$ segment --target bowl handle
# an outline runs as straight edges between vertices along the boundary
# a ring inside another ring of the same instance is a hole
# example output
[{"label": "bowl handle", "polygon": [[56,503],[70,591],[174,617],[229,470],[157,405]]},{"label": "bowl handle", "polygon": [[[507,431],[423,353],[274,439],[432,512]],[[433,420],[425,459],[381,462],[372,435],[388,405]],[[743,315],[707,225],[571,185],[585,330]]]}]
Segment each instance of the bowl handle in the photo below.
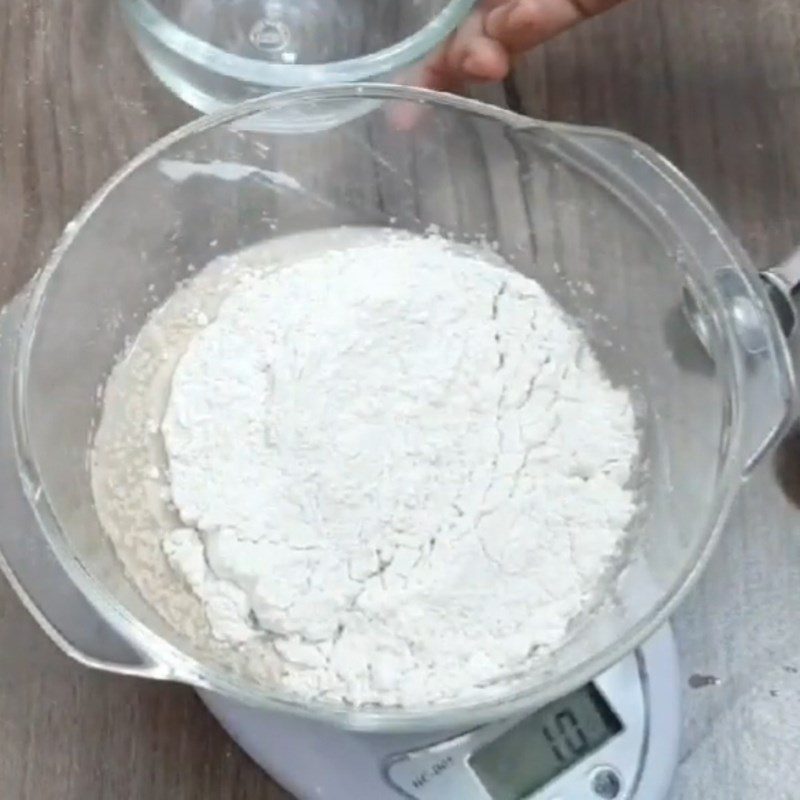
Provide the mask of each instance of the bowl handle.
[{"label": "bowl handle", "polygon": [[[739,273],[738,279],[750,285],[739,295],[735,295],[731,307],[738,338],[747,355],[744,367],[743,403],[745,450],[743,478],[747,478],[779,441],[785,436],[795,419],[797,411],[797,387],[791,353],[784,340],[791,336],[795,328],[797,312],[792,297],[794,286],[787,283],[783,270],[790,262],[760,274],[756,277],[752,272]],[[800,260],[793,256],[795,270],[800,264]],[[753,315],[754,324],[750,325],[749,314]]]},{"label": "bowl handle", "polygon": [[794,332],[798,322],[797,296],[800,292],[800,249],[798,249],[783,262],[777,266],[762,272],[761,276],[767,287],[767,291],[785,335],[789,338]]},{"label": "bowl handle", "polygon": [[[742,433],[744,458],[743,477],[747,478],[773,446],[787,431],[795,415],[796,393],[795,378],[790,354],[782,338],[790,336],[795,326],[796,314],[790,294],[779,273],[770,270],[760,274],[761,281],[753,274],[729,266],[717,270],[713,277],[718,300],[728,311],[738,343],[744,354],[742,379],[739,389],[743,419]],[[692,284],[688,281],[683,290],[683,308],[684,316],[708,355],[714,360],[714,321],[712,312],[705,308]]]},{"label": "bowl handle", "polygon": [[110,673],[156,679],[169,679],[175,677],[170,669],[149,659],[125,640],[83,595],[73,584],[52,553],[43,553],[38,546],[32,546],[29,539],[26,555],[15,553],[8,547],[6,534],[0,552],[0,569],[24,606],[54,644],[66,655],[85,666]]},{"label": "bowl handle", "polygon": [[[792,297],[800,288],[800,250],[779,266],[760,275],[747,267],[749,259],[704,197],[672,164],[647,145],[615,131],[529,123],[521,127],[525,133],[537,136],[538,145],[556,149],[562,158],[579,160],[586,169],[586,155],[590,155],[593,175],[618,197],[640,198],[631,208],[656,230],[667,224],[682,232],[684,241],[708,264],[718,298],[731,312],[739,343],[745,352],[741,404],[742,414],[742,477],[746,479],[775,443],[787,432],[795,416],[797,398],[793,365],[785,337],[794,330],[798,317]],[[708,352],[714,316],[698,302],[688,277],[682,301],[688,320]]]},{"label": "bowl handle", "polygon": [[0,510],[0,569],[26,608],[47,635],[65,654],[86,666],[113,673],[163,679],[175,677],[171,669],[155,662],[135,648],[121,635],[76,586],[63,559],[54,550],[38,524],[33,510],[26,497],[16,462],[11,415],[11,357],[24,298],[19,296],[8,306],[0,309]]}]

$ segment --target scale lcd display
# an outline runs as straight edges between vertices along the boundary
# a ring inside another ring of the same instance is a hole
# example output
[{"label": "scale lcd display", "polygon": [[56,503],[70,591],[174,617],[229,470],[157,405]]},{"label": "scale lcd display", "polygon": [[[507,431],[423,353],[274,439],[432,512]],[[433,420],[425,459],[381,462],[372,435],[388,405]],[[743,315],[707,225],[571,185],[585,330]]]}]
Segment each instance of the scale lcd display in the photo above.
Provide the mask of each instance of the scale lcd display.
[{"label": "scale lcd display", "polygon": [[469,760],[470,765],[493,800],[524,800],[578,762],[602,746],[624,728],[621,722],[594,684],[590,684],[541,709],[477,751]]}]

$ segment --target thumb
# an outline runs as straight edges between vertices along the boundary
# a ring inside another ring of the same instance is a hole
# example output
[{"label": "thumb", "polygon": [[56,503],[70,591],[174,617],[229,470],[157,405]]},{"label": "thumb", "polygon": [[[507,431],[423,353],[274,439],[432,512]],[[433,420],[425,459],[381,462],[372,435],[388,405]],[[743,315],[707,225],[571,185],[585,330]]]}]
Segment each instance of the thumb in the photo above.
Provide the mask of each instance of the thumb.
[{"label": "thumb", "polygon": [[588,18],[604,12],[621,3],[624,0],[512,0],[493,9],[486,16],[484,29],[487,35],[499,42],[511,53],[518,53],[531,48],[553,37],[576,24]]}]

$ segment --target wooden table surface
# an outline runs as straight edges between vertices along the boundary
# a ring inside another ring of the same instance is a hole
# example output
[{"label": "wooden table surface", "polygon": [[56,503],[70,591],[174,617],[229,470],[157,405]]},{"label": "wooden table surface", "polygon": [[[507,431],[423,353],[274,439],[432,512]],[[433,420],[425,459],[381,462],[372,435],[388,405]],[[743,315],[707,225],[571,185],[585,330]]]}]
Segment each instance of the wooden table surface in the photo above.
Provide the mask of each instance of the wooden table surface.
[{"label": "wooden table surface", "polygon": [[[800,6],[796,0],[633,0],[627,5],[525,58],[508,84],[489,93],[494,99],[541,118],[599,124],[622,129],[654,145],[680,166],[711,199],[761,267],[781,259],[800,239]],[[106,177],[148,143],[196,115],[152,79],[125,36],[115,4],[107,0],[6,0],[0,4],[0,304],[10,298],[39,267],[65,223]],[[3,800],[200,799],[287,800],[288,796],[236,749],[188,689],[94,674],[70,662],[47,641],[4,583],[0,583],[0,794]],[[750,753],[765,763],[746,766],[712,730],[721,710],[711,701],[699,703],[687,724],[686,763],[703,746],[707,763],[718,763],[738,778],[717,795],[703,769],[682,769],[678,796],[714,799],[799,798],[800,789],[758,790],[753,770],[773,768],[768,750]],[[692,638],[695,628],[688,614],[707,615],[706,598],[734,555],[724,547],[676,624],[688,656],[687,672],[705,669],[715,656]],[[799,692],[791,698],[800,713]],[[800,736],[793,751],[800,755]]]}]

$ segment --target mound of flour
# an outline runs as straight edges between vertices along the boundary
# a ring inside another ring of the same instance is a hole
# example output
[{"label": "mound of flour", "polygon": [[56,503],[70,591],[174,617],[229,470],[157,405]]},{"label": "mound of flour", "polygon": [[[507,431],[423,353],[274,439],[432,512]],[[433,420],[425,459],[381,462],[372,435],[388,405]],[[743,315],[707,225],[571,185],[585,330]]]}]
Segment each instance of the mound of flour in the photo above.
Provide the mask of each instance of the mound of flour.
[{"label": "mound of flour", "polygon": [[284,662],[283,684],[304,697],[325,697],[355,704],[413,704],[473,695],[563,642],[570,624],[594,602],[635,510],[635,496],[627,486],[639,451],[634,415],[628,392],[611,386],[583,336],[538,284],[493,262],[484,252],[455,248],[440,238],[387,237],[383,242],[339,250],[308,259],[239,287],[223,303],[215,320],[195,335],[176,367],[162,427],[171,494],[182,523],[162,541],[169,562],[201,600],[214,637],[234,647],[266,637]]}]

